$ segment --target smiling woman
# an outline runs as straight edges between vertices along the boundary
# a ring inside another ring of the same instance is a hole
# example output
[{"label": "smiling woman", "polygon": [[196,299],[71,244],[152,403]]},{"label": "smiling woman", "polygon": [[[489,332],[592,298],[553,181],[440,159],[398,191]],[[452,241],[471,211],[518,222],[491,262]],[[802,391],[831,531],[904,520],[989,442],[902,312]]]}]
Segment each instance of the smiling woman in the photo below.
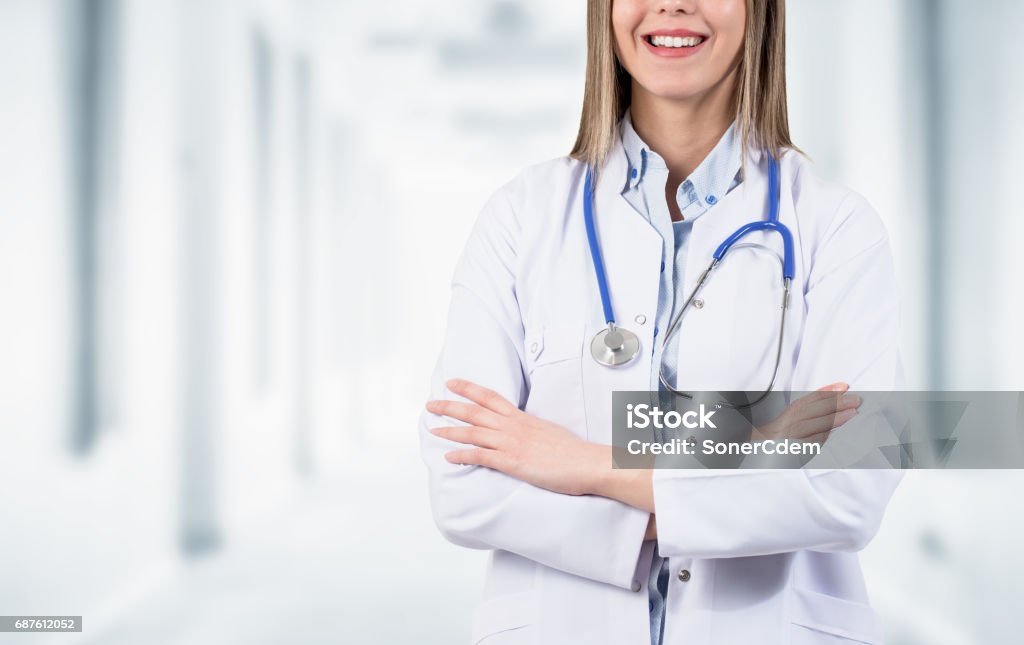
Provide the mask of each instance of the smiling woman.
[{"label": "smiling woman", "polygon": [[678,471],[611,468],[611,400],[615,390],[649,390],[669,403],[676,392],[752,391],[756,389],[821,390],[796,401],[778,417],[754,430],[749,451],[760,441],[819,445],[838,426],[856,425],[859,400],[849,389],[898,390],[901,382],[895,283],[886,230],[865,199],[845,188],[820,180],[790,140],[786,105],[783,0],[589,0],[586,87],[579,134],[570,155],[529,167],[493,195],[479,216],[456,266],[446,335],[420,428],[423,458],[430,472],[431,505],[438,528],[455,544],[494,551],[482,602],[474,619],[474,643],[878,643],[881,639],[854,554],[875,534],[901,473],[889,471],[789,470]]},{"label": "smiling woman", "polygon": [[[705,91],[712,85],[719,85],[723,90],[732,91],[734,83],[732,77],[741,62],[745,22],[747,13],[744,0],[726,0],[712,3],[702,3],[702,24],[690,28],[666,26],[665,22],[652,17],[644,1],[618,1],[613,3],[612,12],[616,56],[619,64],[628,71],[631,79],[636,79],[638,91],[667,98],[690,96]],[[692,56],[708,49],[702,63],[686,69],[677,64],[660,59]]]}]

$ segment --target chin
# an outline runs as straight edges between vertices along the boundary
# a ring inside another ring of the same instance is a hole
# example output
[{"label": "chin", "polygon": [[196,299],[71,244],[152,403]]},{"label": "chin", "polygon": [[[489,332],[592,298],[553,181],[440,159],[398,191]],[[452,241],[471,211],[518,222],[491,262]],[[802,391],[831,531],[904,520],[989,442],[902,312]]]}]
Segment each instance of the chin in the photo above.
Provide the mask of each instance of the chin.
[{"label": "chin", "polygon": [[663,75],[648,80],[639,84],[652,95],[662,99],[673,100],[685,100],[692,99],[707,93],[709,86],[692,78],[667,78]]},{"label": "chin", "polygon": [[685,101],[694,99],[706,93],[706,89],[696,87],[682,86],[678,84],[670,85],[665,84],[660,87],[648,87],[648,91],[653,95],[661,99],[677,101]]}]

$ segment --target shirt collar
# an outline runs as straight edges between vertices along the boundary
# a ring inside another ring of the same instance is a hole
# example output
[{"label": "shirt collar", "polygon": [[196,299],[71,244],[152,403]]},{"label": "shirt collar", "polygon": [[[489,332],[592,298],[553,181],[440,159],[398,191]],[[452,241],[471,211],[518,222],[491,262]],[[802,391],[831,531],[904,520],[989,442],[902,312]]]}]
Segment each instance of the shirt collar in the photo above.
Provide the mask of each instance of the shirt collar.
[{"label": "shirt collar", "polygon": [[627,158],[627,174],[626,181],[629,188],[636,188],[641,181],[645,170],[645,161],[649,148],[634,129],[631,119],[630,111],[627,109],[621,121],[621,137],[624,151]]},{"label": "shirt collar", "polygon": [[[739,182],[742,163],[742,153],[735,120],[713,149],[690,175],[680,185],[677,191],[677,200],[684,217],[691,220],[703,213],[720,199]],[[651,169],[665,169],[665,161],[643,141],[633,127],[628,108],[621,122],[621,138],[627,161],[626,190],[636,189]]]}]

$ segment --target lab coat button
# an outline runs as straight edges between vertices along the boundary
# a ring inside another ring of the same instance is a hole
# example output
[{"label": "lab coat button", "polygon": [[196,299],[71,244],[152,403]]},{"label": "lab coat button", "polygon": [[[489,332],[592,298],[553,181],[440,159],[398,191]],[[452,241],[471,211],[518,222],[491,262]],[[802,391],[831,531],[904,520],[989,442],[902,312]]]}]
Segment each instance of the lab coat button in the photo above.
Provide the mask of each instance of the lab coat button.
[{"label": "lab coat button", "polygon": [[686,569],[681,569],[678,574],[678,579],[683,582],[686,582],[690,580],[691,576],[690,572]]},{"label": "lab coat button", "polygon": [[631,591],[635,592],[639,592],[641,588],[641,585],[639,581],[635,580],[633,580],[631,586]]},{"label": "lab coat button", "polygon": [[695,308],[699,309],[703,308],[704,304],[703,300],[698,298],[693,301],[693,304]]},{"label": "lab coat button", "polygon": [[530,349],[531,353],[536,353],[538,349],[538,343],[535,342],[531,344]]},{"label": "lab coat button", "polygon": [[644,325],[646,323],[646,319],[645,315],[641,314],[637,314],[635,318],[635,322],[640,325]]}]

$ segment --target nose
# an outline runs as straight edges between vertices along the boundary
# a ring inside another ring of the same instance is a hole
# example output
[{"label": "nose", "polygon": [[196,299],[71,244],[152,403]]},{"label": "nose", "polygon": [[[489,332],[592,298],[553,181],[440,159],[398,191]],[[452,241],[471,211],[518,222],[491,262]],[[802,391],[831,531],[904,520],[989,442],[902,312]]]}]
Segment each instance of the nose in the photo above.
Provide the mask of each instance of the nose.
[{"label": "nose", "polygon": [[658,13],[667,14],[692,14],[695,10],[695,0],[657,0],[657,7]]}]

